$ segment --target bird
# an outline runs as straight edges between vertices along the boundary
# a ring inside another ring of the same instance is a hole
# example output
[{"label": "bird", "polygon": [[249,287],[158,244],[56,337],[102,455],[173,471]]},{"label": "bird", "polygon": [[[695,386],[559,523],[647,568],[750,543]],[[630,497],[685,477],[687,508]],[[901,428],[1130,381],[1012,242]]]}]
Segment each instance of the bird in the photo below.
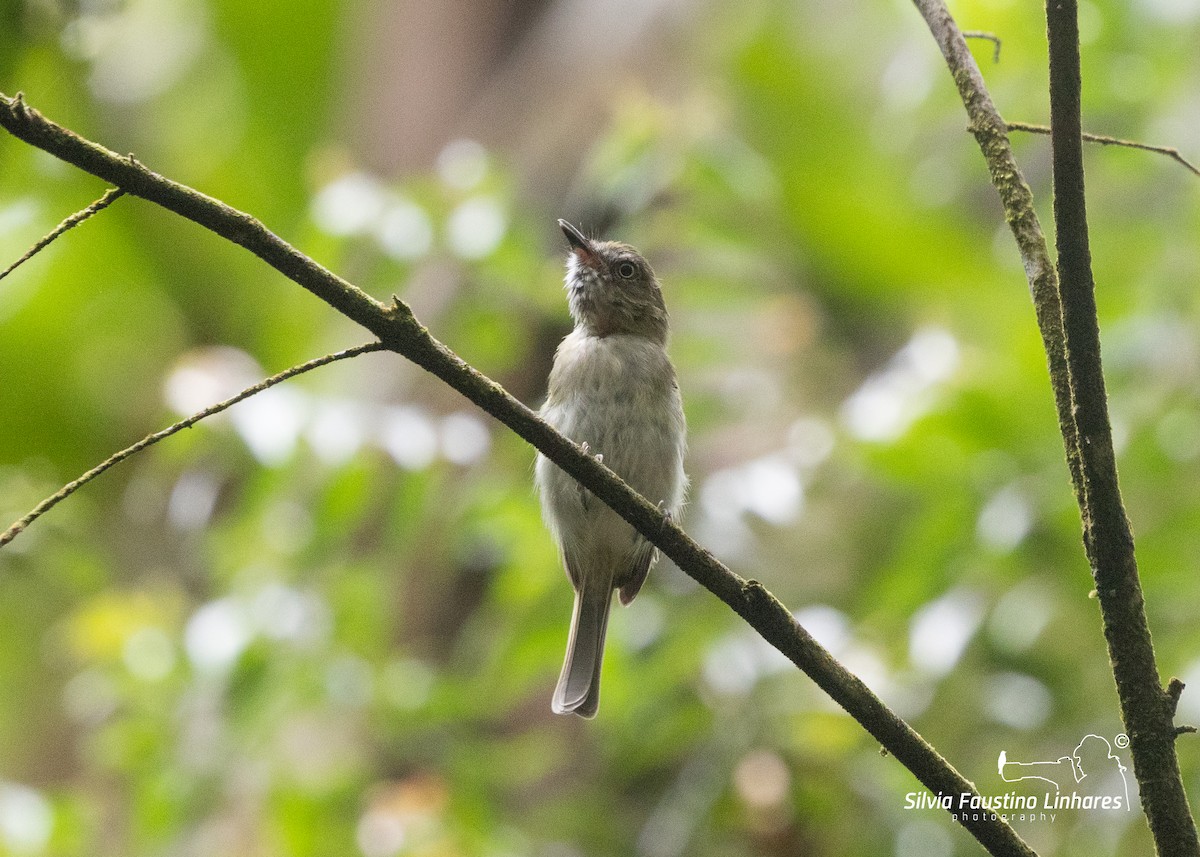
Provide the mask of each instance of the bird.
[{"label": "bird", "polygon": [[[574,327],[558,346],[549,378],[547,397],[539,412],[541,418],[610,468],[632,488],[675,520],[684,504],[688,480],[685,472],[686,422],[675,369],[666,352],[670,323],[660,285],[648,262],[632,247],[623,243],[591,239],[565,220],[557,221],[569,245],[564,286]],[[575,594],[566,655],[550,708],[556,713],[594,718],[599,705],[601,664],[613,590],[625,606],[636,597],[657,557],[657,549],[618,515],[541,453],[535,463],[535,479],[544,520],[558,546],[561,561]]]}]

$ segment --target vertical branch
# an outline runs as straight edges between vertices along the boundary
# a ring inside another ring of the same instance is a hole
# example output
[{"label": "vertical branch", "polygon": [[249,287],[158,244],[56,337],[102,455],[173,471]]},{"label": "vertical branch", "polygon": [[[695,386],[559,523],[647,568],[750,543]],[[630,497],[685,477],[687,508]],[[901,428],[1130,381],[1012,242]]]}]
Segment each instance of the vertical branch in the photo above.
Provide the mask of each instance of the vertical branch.
[{"label": "vertical branch", "polygon": [[1050,41],[1055,180],[1055,212],[1058,225],[1059,271],[1056,275],[1028,187],[1012,155],[1004,123],[987,92],[981,74],[943,0],[913,0],[943,53],[969,117],[970,129],[982,151],[1022,257],[1048,362],[1059,422],[1076,497],[1083,517],[1085,547],[1096,583],[1105,635],[1144,808],[1159,854],[1197,856],[1200,850],[1175,756],[1174,698],[1160,686],[1134,557],[1132,535],[1119,492],[1100,358],[1099,337],[1088,245],[1083,186],[1078,40],[1075,0],[1048,0],[1047,11]]},{"label": "vertical branch", "polygon": [[1084,541],[1096,586],[1105,635],[1146,817],[1159,855],[1198,855],[1200,846],[1182,782],[1175,750],[1174,702],[1161,684],[1145,612],[1135,556],[1132,532],[1120,494],[1101,362],[1100,341],[1086,214],[1082,152],[1080,64],[1076,0],[1046,0],[1050,66],[1050,91],[1056,240],[1066,356],[1082,475],[1082,492],[1077,492],[1083,521]]}]

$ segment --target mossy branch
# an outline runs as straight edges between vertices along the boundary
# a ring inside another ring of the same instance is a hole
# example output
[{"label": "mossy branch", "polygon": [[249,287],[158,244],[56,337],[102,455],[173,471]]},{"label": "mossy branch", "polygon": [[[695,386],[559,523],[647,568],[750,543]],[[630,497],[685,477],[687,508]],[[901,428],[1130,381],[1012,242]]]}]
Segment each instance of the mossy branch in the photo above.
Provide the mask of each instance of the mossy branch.
[{"label": "mossy branch", "polygon": [[983,154],[994,186],[999,196],[1022,261],[1034,305],[1036,320],[1047,357],[1059,426],[1063,438],[1073,484],[1077,493],[1081,490],[1082,480],[1079,462],[1079,444],[1075,429],[1064,347],[1061,304],[1055,267],[1034,205],[1032,193],[1012,152],[1004,121],[991,99],[979,69],[956,23],[942,0],[914,0],[944,56],[968,115],[968,127]]},{"label": "mossy branch", "polygon": [[[426,369],[522,437],[622,516],[690,576],[713,593],[804,672],[933,793],[975,794],[974,788],[912,728],[810,636],[786,608],[760,584],[740,578],[601,463],[541,420],[536,414],[432,337],[400,300],[383,305],[286,243],[253,217],[151,171],[131,157],[120,156],[52,122],[26,105],[21,97],[0,96],[0,124],[14,136],[123,189],[189,219],[242,246],[379,338],[382,345]],[[1029,857],[1034,853],[1003,820],[989,813],[962,813],[958,820],[994,855]]]}]

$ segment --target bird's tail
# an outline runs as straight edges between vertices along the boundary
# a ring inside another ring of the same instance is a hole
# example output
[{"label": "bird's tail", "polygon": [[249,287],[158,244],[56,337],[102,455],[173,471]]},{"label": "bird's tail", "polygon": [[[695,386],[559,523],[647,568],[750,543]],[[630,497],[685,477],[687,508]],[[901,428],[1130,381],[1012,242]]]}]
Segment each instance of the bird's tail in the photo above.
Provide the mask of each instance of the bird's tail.
[{"label": "bird's tail", "polygon": [[574,713],[586,718],[594,717],[598,708],[600,675],[612,590],[611,580],[601,575],[585,574],[578,578],[580,585],[576,592],[565,661],[552,701],[552,710],[559,714]]}]

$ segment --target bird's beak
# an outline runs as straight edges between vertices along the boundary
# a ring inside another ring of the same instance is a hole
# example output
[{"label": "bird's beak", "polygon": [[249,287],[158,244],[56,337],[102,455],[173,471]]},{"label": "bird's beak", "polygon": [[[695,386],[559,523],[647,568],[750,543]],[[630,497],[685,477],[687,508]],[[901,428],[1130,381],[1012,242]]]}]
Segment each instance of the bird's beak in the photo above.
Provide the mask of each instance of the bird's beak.
[{"label": "bird's beak", "polygon": [[563,219],[559,219],[558,224],[563,232],[570,246],[572,252],[576,254],[581,262],[591,268],[595,269],[599,268],[599,258],[594,249],[591,241],[575,226]]}]

